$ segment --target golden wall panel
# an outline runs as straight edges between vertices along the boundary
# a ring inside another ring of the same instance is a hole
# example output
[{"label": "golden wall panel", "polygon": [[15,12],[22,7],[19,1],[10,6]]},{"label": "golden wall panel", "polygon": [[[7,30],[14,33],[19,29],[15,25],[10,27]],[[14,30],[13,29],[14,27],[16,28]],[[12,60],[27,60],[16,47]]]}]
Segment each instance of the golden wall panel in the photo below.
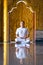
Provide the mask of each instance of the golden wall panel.
[{"label": "golden wall panel", "polygon": [[[22,0],[27,2],[27,6],[31,6],[35,12],[36,11],[37,17],[36,18],[37,21],[36,21],[36,28],[37,30],[43,30],[43,0]],[[16,4],[19,0],[14,0],[12,1],[12,0],[8,0],[10,2],[8,3],[9,11],[11,8],[10,6],[14,7],[13,6],[16,6]],[[10,6],[9,6],[10,5]]]},{"label": "golden wall panel", "polygon": [[[37,30],[43,30],[43,0],[31,0],[31,1],[30,0],[23,0],[27,2],[27,6],[32,6],[33,10],[35,10],[36,11],[36,19],[37,21],[36,21],[36,28]],[[19,1],[19,0],[8,0],[8,11],[11,10],[12,7],[14,6],[16,6],[17,1]],[[0,15],[1,15],[3,10],[1,10],[1,8],[4,8],[2,6],[3,3],[2,3],[4,1],[0,0]],[[0,37],[1,37],[0,40],[3,40],[3,39],[1,39],[2,37],[1,34],[3,35],[3,32],[1,33],[1,31],[0,31]],[[2,16],[0,16],[0,24],[1,24],[1,21],[3,23],[1,19],[3,19],[3,17]],[[0,26],[0,30],[1,30],[1,26]],[[3,28],[2,29],[3,30]],[[20,15],[19,15],[20,16]],[[21,17],[20,17],[21,18]]]},{"label": "golden wall panel", "polygon": [[16,30],[19,26],[19,24],[21,20],[25,21],[25,27],[27,27],[29,32],[30,32],[30,38],[32,41],[33,37],[33,15],[31,11],[30,11],[28,7],[27,9],[27,6],[23,3],[22,2],[18,4],[15,9],[11,12],[9,16],[10,18],[9,17],[10,27],[10,40],[14,40],[16,36],[15,35]]}]

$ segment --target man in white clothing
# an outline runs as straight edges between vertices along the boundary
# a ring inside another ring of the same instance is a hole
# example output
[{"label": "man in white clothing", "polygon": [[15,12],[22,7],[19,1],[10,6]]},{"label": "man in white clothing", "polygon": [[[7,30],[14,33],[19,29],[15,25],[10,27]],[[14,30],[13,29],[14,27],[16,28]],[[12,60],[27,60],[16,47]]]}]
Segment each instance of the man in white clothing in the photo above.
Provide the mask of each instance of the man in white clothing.
[{"label": "man in white clothing", "polygon": [[[19,41],[27,40],[29,36],[29,33],[27,28],[25,28],[24,23],[25,25],[24,21],[22,21],[20,22],[20,26],[21,27],[17,28],[16,33],[16,39],[14,40]],[[29,41],[29,40],[28,39],[28,41]]]},{"label": "man in white clothing", "polygon": [[[21,27],[17,28],[16,33],[16,37],[15,41],[18,43],[20,42],[20,44],[19,44],[15,44],[16,50],[16,57],[20,59],[20,63],[22,63],[22,59],[25,58],[27,57],[25,56],[27,56],[25,47],[28,46],[26,47],[30,47],[30,43],[29,45],[30,42],[28,29],[26,28],[25,28],[24,24],[25,26],[25,22],[23,21],[20,22],[20,26]],[[18,51],[19,49],[19,53],[17,53]],[[22,55],[21,56],[21,54],[22,54]]]}]

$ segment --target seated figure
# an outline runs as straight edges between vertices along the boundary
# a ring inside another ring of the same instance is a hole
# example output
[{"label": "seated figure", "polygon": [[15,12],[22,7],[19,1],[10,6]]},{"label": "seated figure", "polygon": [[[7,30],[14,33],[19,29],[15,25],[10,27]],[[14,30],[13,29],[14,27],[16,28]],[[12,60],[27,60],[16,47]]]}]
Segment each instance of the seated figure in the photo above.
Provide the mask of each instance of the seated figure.
[{"label": "seated figure", "polygon": [[23,59],[27,57],[27,49],[25,49],[30,47],[30,40],[28,35],[29,35],[28,29],[24,27],[26,26],[24,26],[25,22],[23,21],[20,22],[20,26],[21,27],[17,28],[16,33],[16,39],[15,37],[16,45],[15,43],[16,51],[16,56],[19,60],[20,58],[20,63],[22,64]]}]

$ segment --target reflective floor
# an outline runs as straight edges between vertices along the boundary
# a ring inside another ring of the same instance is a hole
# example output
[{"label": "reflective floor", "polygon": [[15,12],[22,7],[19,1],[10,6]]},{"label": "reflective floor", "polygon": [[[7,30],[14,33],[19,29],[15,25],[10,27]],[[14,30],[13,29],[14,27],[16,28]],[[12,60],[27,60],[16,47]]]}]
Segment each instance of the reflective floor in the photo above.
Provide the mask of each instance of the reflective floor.
[{"label": "reflective floor", "polygon": [[3,65],[3,46],[4,45],[0,44],[0,65]]},{"label": "reflective floor", "polygon": [[[10,48],[9,51],[10,49],[9,61],[9,65],[21,65],[20,60],[21,59],[17,59],[15,52],[15,48],[13,43],[11,46],[10,44]],[[25,59],[23,59],[23,61],[22,65],[33,65],[33,57],[29,54],[27,58]]]},{"label": "reflective floor", "polygon": [[[9,65],[21,65],[18,59],[16,58],[15,51],[14,44],[11,44],[9,47]],[[36,48],[36,65],[43,65],[43,46],[37,45]],[[23,58],[23,64],[22,65],[34,65],[33,62],[34,61],[32,56],[27,56],[29,57],[24,60]],[[0,44],[0,65],[3,65],[3,46],[4,45]]]}]

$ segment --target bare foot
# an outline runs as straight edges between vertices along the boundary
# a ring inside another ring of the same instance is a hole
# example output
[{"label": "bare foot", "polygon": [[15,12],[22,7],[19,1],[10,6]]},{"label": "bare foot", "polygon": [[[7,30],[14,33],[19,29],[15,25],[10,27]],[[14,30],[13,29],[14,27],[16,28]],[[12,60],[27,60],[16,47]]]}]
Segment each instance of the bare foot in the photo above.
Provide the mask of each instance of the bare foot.
[{"label": "bare foot", "polygon": [[20,60],[20,64],[23,64],[23,60],[21,58]]}]

